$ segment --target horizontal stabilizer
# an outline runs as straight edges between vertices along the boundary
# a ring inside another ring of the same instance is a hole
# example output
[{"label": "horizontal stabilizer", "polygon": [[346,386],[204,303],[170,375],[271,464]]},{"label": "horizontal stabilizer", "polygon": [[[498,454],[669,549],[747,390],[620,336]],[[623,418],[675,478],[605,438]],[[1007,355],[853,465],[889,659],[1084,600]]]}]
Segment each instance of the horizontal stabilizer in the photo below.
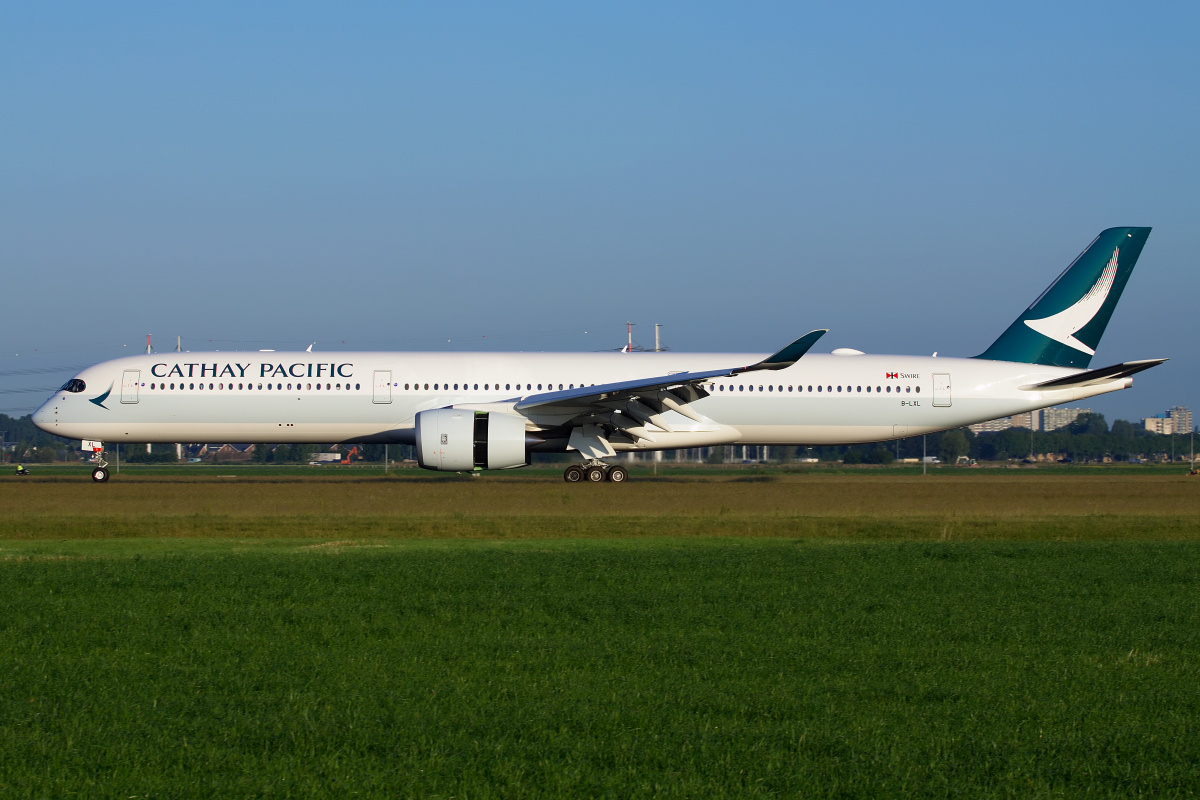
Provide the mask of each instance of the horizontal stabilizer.
[{"label": "horizontal stabilizer", "polygon": [[1018,388],[1029,391],[1039,391],[1075,388],[1106,383],[1130,376],[1163,363],[1169,359],[1152,359],[1127,362],[1098,369],[1081,372],[1073,375],[1040,383],[1024,385]]}]

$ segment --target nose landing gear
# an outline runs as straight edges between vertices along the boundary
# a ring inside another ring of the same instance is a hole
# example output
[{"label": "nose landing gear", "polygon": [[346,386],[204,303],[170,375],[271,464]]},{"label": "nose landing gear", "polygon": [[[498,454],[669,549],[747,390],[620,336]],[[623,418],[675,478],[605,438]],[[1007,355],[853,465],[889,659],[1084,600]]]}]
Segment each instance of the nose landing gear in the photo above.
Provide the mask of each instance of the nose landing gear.
[{"label": "nose landing gear", "polygon": [[93,482],[98,483],[108,482],[110,475],[107,462],[104,458],[104,451],[101,445],[101,449],[95,453],[94,459],[96,466],[93,470],[91,475]]}]

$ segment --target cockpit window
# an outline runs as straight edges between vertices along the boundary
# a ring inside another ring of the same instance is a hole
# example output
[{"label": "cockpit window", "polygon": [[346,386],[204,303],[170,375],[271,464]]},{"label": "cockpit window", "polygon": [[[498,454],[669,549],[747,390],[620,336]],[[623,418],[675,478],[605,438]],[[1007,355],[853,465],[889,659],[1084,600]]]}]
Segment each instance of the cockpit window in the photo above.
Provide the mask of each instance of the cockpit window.
[{"label": "cockpit window", "polygon": [[61,387],[60,391],[79,393],[85,391],[86,385],[84,381],[74,377]]}]

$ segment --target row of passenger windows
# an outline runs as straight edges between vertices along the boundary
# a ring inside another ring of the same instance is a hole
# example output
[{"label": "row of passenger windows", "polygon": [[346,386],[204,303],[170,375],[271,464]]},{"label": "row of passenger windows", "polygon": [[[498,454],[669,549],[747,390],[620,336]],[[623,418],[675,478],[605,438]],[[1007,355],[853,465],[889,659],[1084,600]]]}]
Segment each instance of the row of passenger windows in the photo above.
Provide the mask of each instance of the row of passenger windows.
[{"label": "row of passenger windows", "polygon": [[[191,383],[185,384],[181,382],[178,385],[178,390],[206,390],[235,390],[235,384],[214,383]],[[344,385],[340,383],[334,384],[305,384],[295,383],[295,390],[325,390],[329,391],[350,390],[352,386],[348,383]],[[236,390],[284,390],[285,384],[279,383],[256,384],[252,383],[237,383]],[[148,387],[152,390],[176,390],[176,383],[151,383]],[[293,390],[293,383],[288,383],[285,390]],[[354,384],[354,390],[360,390],[360,384]]]},{"label": "row of passenger windows", "polygon": [[[717,385],[718,392],[742,392],[746,391],[771,392],[832,392],[863,393],[863,386],[843,386],[799,385],[759,386],[741,384],[736,386]],[[338,391],[351,389],[351,385],[338,383],[334,384],[300,384],[284,383],[237,383],[236,390],[286,390],[290,391],[315,390]],[[152,383],[148,386],[152,390],[185,390],[235,390],[235,384],[191,383],[185,384],[181,382],[178,386],[174,383]],[[873,387],[868,385],[865,389],[866,393],[901,393],[901,386]],[[460,384],[444,384],[434,383],[431,390],[438,391],[459,390]],[[414,384],[404,383],[404,389],[417,391],[430,390],[430,384]],[[463,390],[480,390],[480,384],[461,384]],[[514,384],[504,384],[504,391],[513,391]],[[535,384],[525,384],[524,389],[531,392],[534,388]],[[914,387],[906,386],[902,389],[907,393],[914,392]],[[544,389],[554,391],[555,384],[546,384]],[[483,391],[492,391],[490,384],[483,384]],[[515,384],[515,391],[522,390],[522,384]],[[543,391],[543,384],[536,384],[536,390]],[[361,391],[361,385],[356,383],[353,388]],[[558,391],[564,389],[564,384],[557,384]],[[568,389],[576,388],[574,383],[566,385]],[[915,392],[920,394],[920,386],[915,386]],[[498,383],[494,391],[500,391]]]},{"label": "row of passenger windows", "polygon": [[[442,391],[459,390],[461,384],[434,383],[431,390]],[[423,384],[417,383],[412,384],[406,383],[402,386],[406,390],[418,391],[431,389],[431,385],[427,383]],[[522,391],[522,384],[504,384],[504,391]],[[549,383],[544,385],[540,383],[535,386],[538,391],[544,390],[555,391],[555,384]],[[460,388],[465,391],[474,390],[480,390],[480,385],[463,383]],[[573,383],[565,385],[557,383],[557,390],[572,389],[577,388]],[[484,383],[482,391],[492,391],[491,384]],[[526,383],[523,390],[532,391],[535,385]],[[496,383],[494,390],[500,391],[500,384]],[[580,388],[584,388],[585,384],[580,384]]]},{"label": "row of passenger windows", "polygon": [[[802,385],[792,386],[793,385],[766,386],[758,385],[757,392],[772,392],[777,391],[781,393],[785,392],[814,392],[814,386],[810,384],[806,387]],[[864,392],[864,387],[860,385],[852,387],[839,385],[835,386],[830,385],[826,386],[816,385],[815,392],[836,392],[840,393],[844,391],[848,393],[856,392],[860,393]],[[872,387],[867,385],[865,389],[866,393],[893,393],[901,393],[901,386],[890,386],[885,387],[878,386]],[[747,386],[743,385],[733,386],[720,385],[717,391],[755,391],[757,387],[753,385]],[[904,386],[903,391],[907,393],[920,393],[920,386]]]},{"label": "row of passenger windows", "polygon": [[[826,386],[782,385],[740,385],[734,386],[721,384],[716,387],[718,392],[733,391],[786,392],[856,392],[861,393],[865,390],[862,385],[854,386],[830,385]],[[901,393],[901,386],[868,386],[865,387],[866,393]],[[460,390],[460,384],[433,383],[432,391],[456,391]],[[405,383],[402,388],[407,391],[431,390],[431,384]],[[461,390],[480,390],[480,385],[463,383]],[[565,385],[560,383],[556,386],[558,390],[576,388],[574,383]],[[532,391],[536,385],[527,383],[523,385],[526,391]],[[513,391],[514,384],[504,384],[504,391]],[[903,391],[910,394],[914,391],[913,386],[904,386]],[[545,384],[545,390],[555,391],[555,384]],[[483,391],[492,391],[491,384],[483,384]],[[516,391],[522,391],[522,383],[514,386]],[[543,391],[543,384],[538,383],[535,390]],[[921,388],[916,385],[915,392],[920,394]],[[496,384],[495,391],[500,391],[500,385]],[[586,385],[580,384],[581,389]]]}]

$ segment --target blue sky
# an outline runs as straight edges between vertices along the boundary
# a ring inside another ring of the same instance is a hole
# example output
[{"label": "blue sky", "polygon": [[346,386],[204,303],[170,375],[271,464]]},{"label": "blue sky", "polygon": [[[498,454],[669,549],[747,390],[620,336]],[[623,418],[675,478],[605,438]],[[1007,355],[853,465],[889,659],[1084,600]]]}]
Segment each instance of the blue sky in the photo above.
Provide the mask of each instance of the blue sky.
[{"label": "blue sky", "polygon": [[1192,4],[1027,3],[961,4],[790,3],[238,4],[12,4],[0,16],[0,256],[7,288],[0,411],[26,413],[72,370],[144,346],[146,332],[165,350],[181,335],[186,348],[447,349],[595,350],[621,345],[626,319],[638,322],[634,337],[649,345],[655,321],[675,350],[768,352],[816,326],[832,329],[824,342],[873,352],[972,355],[982,351],[1102,228],[1151,224],[1155,229],[1092,364],[1169,355],[1171,363],[1137,377],[1135,389],[1089,402],[1112,419],[1143,417],[1179,403],[1200,410],[1200,363],[1194,342],[1200,129],[1200,8]]}]

